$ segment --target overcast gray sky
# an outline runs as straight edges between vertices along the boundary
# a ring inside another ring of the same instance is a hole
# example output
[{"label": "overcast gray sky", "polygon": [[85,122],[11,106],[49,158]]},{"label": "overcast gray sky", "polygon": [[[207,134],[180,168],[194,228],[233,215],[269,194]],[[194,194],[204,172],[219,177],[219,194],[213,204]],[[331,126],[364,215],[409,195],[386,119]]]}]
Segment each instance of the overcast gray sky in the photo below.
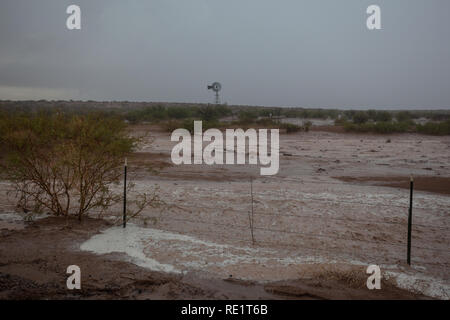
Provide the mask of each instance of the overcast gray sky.
[{"label": "overcast gray sky", "polygon": [[[231,104],[318,107],[391,107],[450,108],[450,1],[446,0],[249,0],[70,0],[0,0],[0,99],[71,99],[190,102],[212,102],[213,94],[205,89],[208,82],[219,81],[223,84],[222,101]],[[80,5],[82,12],[82,28],[79,32],[66,30],[66,7],[71,4]],[[366,28],[366,8],[371,4],[378,4],[382,10],[382,30],[370,31]]]}]

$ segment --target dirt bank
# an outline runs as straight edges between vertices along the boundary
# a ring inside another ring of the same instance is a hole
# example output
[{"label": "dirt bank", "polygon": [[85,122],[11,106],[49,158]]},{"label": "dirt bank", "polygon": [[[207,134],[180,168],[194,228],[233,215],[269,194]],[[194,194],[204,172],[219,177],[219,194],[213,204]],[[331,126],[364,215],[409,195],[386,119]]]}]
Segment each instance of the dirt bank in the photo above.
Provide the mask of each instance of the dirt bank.
[{"label": "dirt bank", "polygon": [[[369,291],[365,286],[365,278],[362,272],[357,272],[362,276],[355,276],[355,270],[349,269],[339,272],[326,266],[320,266],[324,271],[312,279],[285,281],[265,284],[249,281],[242,281],[231,277],[227,279],[207,278],[192,274],[175,275],[151,271],[128,262],[121,254],[97,255],[80,251],[80,244],[103,229],[110,227],[109,223],[103,220],[87,219],[81,223],[57,218],[47,218],[24,225],[24,229],[3,227],[0,231],[0,299],[262,299],[420,299],[426,297],[398,289],[389,282],[382,281],[382,291]],[[74,264],[80,266],[82,275],[82,288],[79,292],[66,289],[66,267]]]}]

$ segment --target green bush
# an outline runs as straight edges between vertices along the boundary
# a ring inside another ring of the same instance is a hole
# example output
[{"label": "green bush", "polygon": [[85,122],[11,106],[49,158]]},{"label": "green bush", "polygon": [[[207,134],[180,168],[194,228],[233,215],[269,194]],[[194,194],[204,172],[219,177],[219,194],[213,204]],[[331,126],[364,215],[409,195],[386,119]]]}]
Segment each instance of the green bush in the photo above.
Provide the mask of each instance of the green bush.
[{"label": "green bush", "polygon": [[347,122],[343,122],[344,129],[349,132],[359,132],[366,133],[370,132],[384,134],[393,133],[397,133],[410,132],[414,131],[414,124],[409,121],[402,122],[380,121],[382,122],[368,123],[362,123],[358,124]]},{"label": "green bush", "polygon": [[397,113],[395,117],[397,121],[401,122],[405,121],[408,121],[412,119],[413,117],[411,113],[412,112],[406,111],[401,111]]},{"label": "green bush", "polygon": [[191,117],[192,115],[191,109],[184,107],[175,106],[173,107],[169,107],[167,110],[167,114],[168,118],[173,119],[185,119]]},{"label": "green bush", "polygon": [[241,110],[238,115],[239,122],[244,123],[253,123],[257,121],[258,117],[258,112],[255,110]]},{"label": "green bush", "polygon": [[387,122],[381,121],[382,122],[368,123],[356,124],[351,122],[345,121],[335,122],[336,125],[342,125],[346,131],[351,132],[361,132],[368,133],[368,132],[384,134],[393,133],[418,132],[418,133],[434,135],[450,135],[450,120],[445,121],[441,122],[429,122],[423,125],[416,124],[411,120],[400,121],[402,122],[395,121],[397,122],[391,121]]},{"label": "green bush", "polygon": [[309,132],[309,131],[312,126],[312,122],[310,121],[306,121],[303,125],[303,129],[305,132]]},{"label": "green bush", "polygon": [[118,182],[122,173],[121,166],[124,158],[133,148],[136,139],[128,137],[123,120],[113,117],[105,117],[101,114],[77,115],[66,115],[59,113],[38,113],[36,114],[13,114],[3,116],[0,120],[1,146],[6,155],[2,164],[8,180],[12,182],[19,208],[36,212],[46,211],[58,216],[76,215],[80,219],[94,209],[106,209],[119,201],[120,197],[112,192],[111,185]]},{"label": "green bush", "polygon": [[161,105],[157,105],[157,106],[134,110],[127,112],[125,116],[125,119],[132,123],[138,123],[144,121],[150,122],[163,120],[168,118],[168,112],[165,107]]},{"label": "green bush", "polygon": [[446,120],[448,121],[441,122],[435,123],[437,122],[429,122],[423,125],[417,125],[417,132],[426,134],[435,135],[450,135],[450,120]]},{"label": "green bush", "polygon": [[302,126],[300,126],[290,123],[281,123],[279,127],[281,128],[279,129],[285,129],[286,131],[286,133],[293,133],[298,132],[303,130]]},{"label": "green bush", "polygon": [[263,117],[269,117],[267,118],[274,117],[280,117],[282,114],[282,108],[261,108],[258,113],[258,116]]},{"label": "green bush", "polygon": [[390,112],[386,111],[376,111],[375,116],[372,118],[370,118],[376,122],[390,122],[392,119],[392,115]]},{"label": "green bush", "polygon": [[362,124],[366,123],[369,119],[369,117],[367,113],[363,111],[359,111],[354,114],[352,119],[355,124]]},{"label": "green bush", "polygon": [[[171,120],[165,124],[165,129],[170,132],[172,132],[177,129],[185,129],[189,131],[192,135],[194,132],[194,121],[198,121],[199,120],[190,119],[186,119],[182,121]],[[209,129],[214,128],[221,128],[225,125],[216,120],[212,120],[210,121],[202,121],[202,130],[203,132]]]},{"label": "green bush", "polygon": [[286,108],[282,110],[282,115],[289,118],[313,119],[326,119],[330,118],[335,119],[342,113],[338,110],[332,109],[310,109],[290,108]]}]

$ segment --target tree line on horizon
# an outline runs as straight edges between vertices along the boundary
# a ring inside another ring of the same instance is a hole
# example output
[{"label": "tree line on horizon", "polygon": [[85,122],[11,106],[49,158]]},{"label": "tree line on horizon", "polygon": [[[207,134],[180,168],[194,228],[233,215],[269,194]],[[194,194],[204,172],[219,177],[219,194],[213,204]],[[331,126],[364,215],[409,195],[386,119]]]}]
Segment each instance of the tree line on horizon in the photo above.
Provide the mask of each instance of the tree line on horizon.
[{"label": "tree line on horizon", "polygon": [[[222,127],[225,119],[230,119],[237,125],[249,126],[254,125],[279,126],[288,132],[307,131],[311,125],[307,120],[304,127],[285,123],[278,120],[286,118],[334,120],[334,125],[344,127],[345,131],[354,132],[373,132],[378,133],[415,132],[440,135],[449,133],[450,110],[349,110],[283,107],[236,106],[205,104],[145,102],[134,102],[54,101],[39,100],[41,101],[0,101],[0,113],[28,114],[60,112],[66,114],[89,114],[93,112],[120,119],[132,124],[145,123],[163,123],[166,128],[170,129],[178,125],[189,127],[194,120],[201,120],[207,123],[204,127]],[[418,119],[426,119],[427,123],[418,123]]]}]

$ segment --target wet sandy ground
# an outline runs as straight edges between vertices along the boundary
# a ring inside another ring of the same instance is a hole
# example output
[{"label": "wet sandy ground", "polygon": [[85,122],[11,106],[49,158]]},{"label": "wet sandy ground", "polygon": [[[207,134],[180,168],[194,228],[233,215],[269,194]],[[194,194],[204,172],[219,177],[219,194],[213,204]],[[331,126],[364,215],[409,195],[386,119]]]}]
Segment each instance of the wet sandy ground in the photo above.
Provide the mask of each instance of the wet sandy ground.
[{"label": "wet sandy ground", "polygon": [[[412,267],[406,265],[406,240],[409,193],[407,189],[397,188],[397,180],[405,181],[410,175],[427,179],[429,185],[434,186],[433,181],[438,185],[450,178],[450,138],[407,134],[397,135],[371,135],[343,134],[317,131],[281,136],[280,147],[280,173],[274,177],[260,177],[258,166],[217,166],[195,165],[171,166],[170,159],[171,144],[168,133],[152,130],[137,154],[129,162],[130,177],[139,191],[147,191],[155,185],[160,187],[160,194],[165,203],[162,208],[146,210],[126,231],[112,227],[81,244],[82,250],[102,254],[122,252],[129,261],[148,269],[199,278],[267,282],[324,279],[357,279],[358,284],[365,286],[365,268],[371,264],[380,265],[385,278],[404,288],[438,298],[450,298],[450,280],[447,272],[450,264],[450,197],[439,186],[440,193],[426,191],[427,187],[420,188],[414,193]],[[249,224],[251,210],[250,177],[253,177],[254,244]],[[140,126],[134,131],[139,134],[148,130],[146,126]],[[120,208],[115,208],[110,215],[120,216]],[[380,182],[394,183],[393,187],[379,186]],[[352,272],[349,277],[346,268],[350,268]]]},{"label": "wet sandy ground", "polygon": [[[378,264],[386,271],[404,275],[401,285],[421,291],[433,296],[448,297],[449,291],[450,198],[445,188],[450,172],[450,138],[413,135],[362,135],[312,132],[281,136],[281,161],[279,174],[274,177],[260,177],[258,166],[217,166],[195,165],[170,166],[169,154],[172,146],[166,133],[155,133],[152,144],[143,145],[139,159],[141,168],[132,172],[132,178],[139,190],[144,191],[156,184],[160,186],[160,193],[166,204],[162,209],[149,210],[136,222],[139,226],[166,231],[172,235],[190,236],[194,239],[162,238],[153,233],[141,239],[146,256],[178,270],[207,273],[213,276],[225,277],[231,274],[236,278],[263,281],[292,279],[308,276],[309,265],[317,263],[351,263],[357,265]],[[407,220],[410,191],[403,188],[378,186],[382,182],[404,184],[411,176],[418,177],[414,196],[412,254],[412,268],[406,265]],[[150,154],[147,165],[167,161],[157,175],[142,169],[146,153]],[[249,219],[251,211],[250,177],[253,177],[254,245],[252,240]],[[197,239],[208,241],[208,245],[196,243]],[[350,181],[337,177],[353,177]],[[429,188],[440,193],[423,191]],[[427,184],[420,183],[425,179]]]},{"label": "wet sandy ground", "polygon": [[[134,242],[130,242],[127,254],[119,251],[100,255],[80,250],[80,246],[103,230],[108,233],[112,226],[104,220],[86,219],[81,223],[75,220],[66,221],[56,218],[45,218],[33,222],[16,224],[24,224],[21,230],[0,229],[0,299],[191,299],[426,299],[425,296],[398,289],[390,280],[382,279],[382,290],[366,290],[362,268],[351,266],[321,265],[316,267],[321,269],[313,279],[308,279],[263,283],[252,281],[245,281],[231,277],[224,278],[208,277],[200,273],[179,274],[153,271],[147,266],[139,266],[139,261],[128,261],[128,254],[133,253]],[[66,268],[75,263],[81,268],[81,290],[68,290],[66,286]],[[122,238],[115,236],[114,242]],[[137,231],[131,228],[127,231]]]}]

